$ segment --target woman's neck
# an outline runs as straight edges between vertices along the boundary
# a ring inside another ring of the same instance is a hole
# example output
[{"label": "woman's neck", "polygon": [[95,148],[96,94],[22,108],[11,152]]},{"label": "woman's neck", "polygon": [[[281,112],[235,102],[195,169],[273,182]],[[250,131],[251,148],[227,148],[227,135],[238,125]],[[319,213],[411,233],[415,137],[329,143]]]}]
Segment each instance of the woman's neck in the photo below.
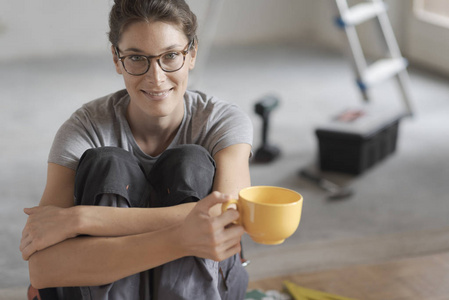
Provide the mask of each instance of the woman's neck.
[{"label": "woman's neck", "polygon": [[153,117],[143,114],[138,111],[134,111],[129,107],[128,107],[126,116],[133,136],[141,150],[145,153],[151,156],[156,156],[162,153],[170,144],[173,140],[181,124],[184,113],[184,108],[181,112],[169,116],[159,117]]}]

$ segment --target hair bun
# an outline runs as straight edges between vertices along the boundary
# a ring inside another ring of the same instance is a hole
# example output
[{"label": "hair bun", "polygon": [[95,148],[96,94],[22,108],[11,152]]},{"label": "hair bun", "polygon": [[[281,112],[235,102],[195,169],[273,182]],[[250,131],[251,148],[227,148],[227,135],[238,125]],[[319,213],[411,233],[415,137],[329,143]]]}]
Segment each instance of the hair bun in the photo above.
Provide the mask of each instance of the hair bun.
[{"label": "hair bun", "polygon": [[188,5],[184,0],[114,0],[114,4],[110,11],[109,20],[109,40],[114,46],[118,45],[123,30],[132,23],[140,21],[160,21],[170,23],[178,26],[186,36],[189,41],[195,39],[197,27],[197,18]]}]

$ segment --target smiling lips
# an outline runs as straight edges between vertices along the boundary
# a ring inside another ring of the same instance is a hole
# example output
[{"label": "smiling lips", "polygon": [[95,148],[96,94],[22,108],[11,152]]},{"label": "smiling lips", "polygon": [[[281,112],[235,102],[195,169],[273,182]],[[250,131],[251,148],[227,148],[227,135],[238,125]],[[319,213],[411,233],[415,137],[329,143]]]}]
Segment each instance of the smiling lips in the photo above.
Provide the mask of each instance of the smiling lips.
[{"label": "smiling lips", "polygon": [[148,97],[154,100],[161,100],[167,97],[169,93],[172,89],[166,89],[168,90],[158,91],[148,91],[142,90],[143,93]]}]

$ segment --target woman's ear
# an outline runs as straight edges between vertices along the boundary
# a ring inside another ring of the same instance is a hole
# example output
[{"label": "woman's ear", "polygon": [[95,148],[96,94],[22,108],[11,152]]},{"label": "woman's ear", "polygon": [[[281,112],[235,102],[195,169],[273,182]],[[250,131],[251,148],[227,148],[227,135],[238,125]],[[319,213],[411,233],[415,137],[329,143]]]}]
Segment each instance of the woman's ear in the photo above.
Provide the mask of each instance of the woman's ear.
[{"label": "woman's ear", "polygon": [[111,49],[113,60],[116,70],[116,71],[118,74],[122,74],[122,71],[121,64],[118,57],[116,52],[116,48],[112,45],[111,44]]},{"label": "woman's ear", "polygon": [[196,41],[193,46],[189,51],[190,56],[189,63],[189,70],[190,70],[194,69],[196,60],[197,54],[198,45]]}]

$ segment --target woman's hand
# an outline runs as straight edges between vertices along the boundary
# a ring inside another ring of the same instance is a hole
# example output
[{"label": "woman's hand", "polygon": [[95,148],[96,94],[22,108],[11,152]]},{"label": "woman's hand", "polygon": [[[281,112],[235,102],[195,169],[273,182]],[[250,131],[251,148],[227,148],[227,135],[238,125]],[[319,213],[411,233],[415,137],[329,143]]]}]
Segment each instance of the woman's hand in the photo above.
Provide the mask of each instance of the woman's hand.
[{"label": "woman's hand", "polygon": [[31,255],[37,251],[39,251],[77,235],[76,230],[77,226],[76,219],[72,213],[72,208],[63,208],[55,206],[37,206],[30,208],[25,208],[24,212],[29,216],[26,224],[22,232],[22,237],[20,245],[20,249],[24,260],[28,260]]},{"label": "woman's hand", "polygon": [[180,241],[188,254],[194,256],[211,259],[217,261],[221,261],[235,254],[240,252],[241,248],[240,241],[244,231],[242,226],[231,223],[239,218],[239,214],[235,209],[230,209],[218,216],[210,216],[210,208],[217,204],[224,203],[228,201],[230,197],[218,192],[214,192],[205,198],[199,201],[180,227]]}]

